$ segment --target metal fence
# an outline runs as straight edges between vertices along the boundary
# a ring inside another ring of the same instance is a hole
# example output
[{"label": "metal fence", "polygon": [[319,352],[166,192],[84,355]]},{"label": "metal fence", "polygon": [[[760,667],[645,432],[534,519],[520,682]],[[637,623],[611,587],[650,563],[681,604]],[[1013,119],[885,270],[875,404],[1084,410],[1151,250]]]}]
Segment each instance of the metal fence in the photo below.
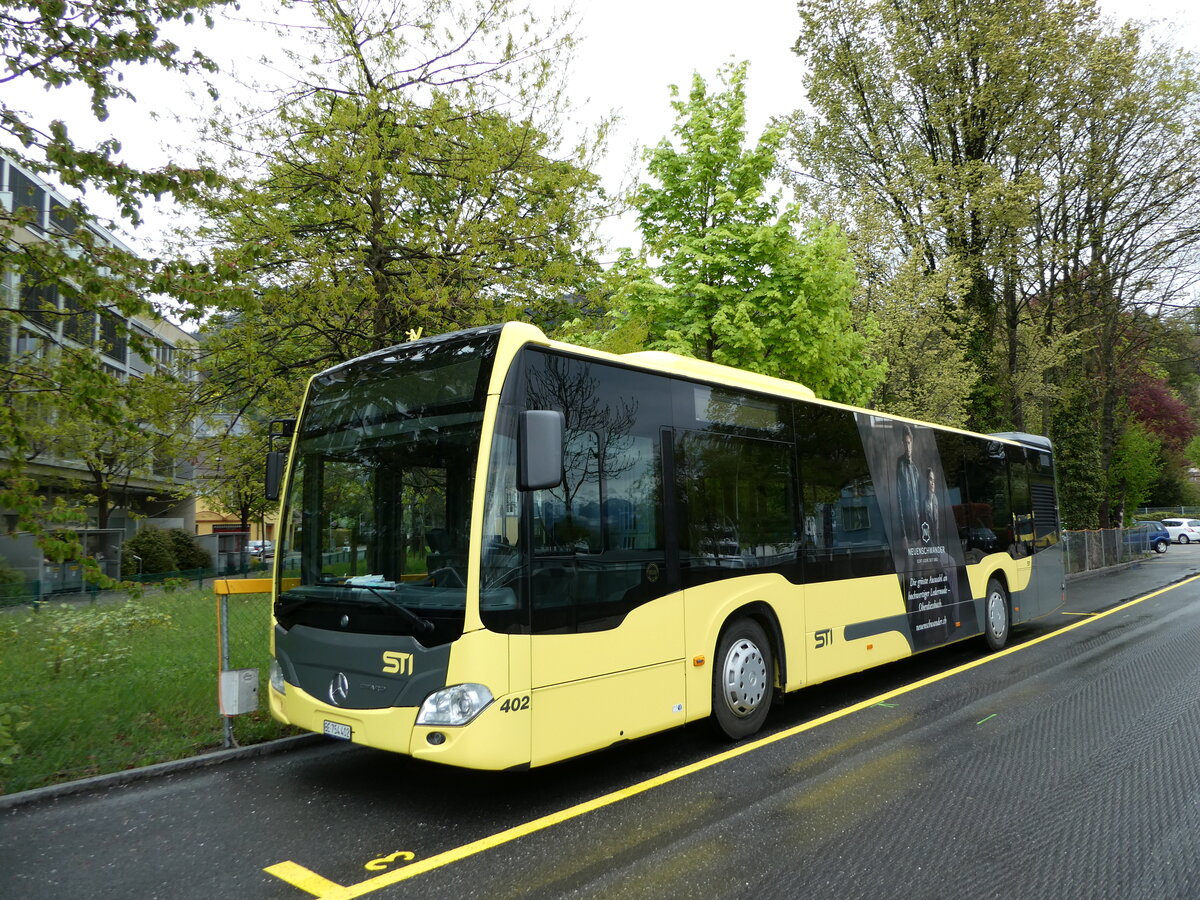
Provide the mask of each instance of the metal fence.
[{"label": "metal fence", "polygon": [[[256,711],[229,717],[222,715],[218,692],[220,669],[256,670],[265,689],[269,660],[270,595],[265,593],[231,595],[220,618],[211,581],[199,588],[191,581],[184,587],[151,586],[141,589],[45,599],[37,606],[0,608],[0,794],[204,753],[233,744],[250,744],[296,732],[271,720],[263,695]],[[228,638],[224,648],[218,638],[219,630]]]},{"label": "metal fence", "polygon": [[1148,535],[1143,529],[1104,529],[1093,531],[1069,531],[1063,533],[1067,575],[1083,574],[1129,563],[1154,554]]},{"label": "metal fence", "polygon": [[109,597],[124,597],[165,586],[176,590],[189,586],[202,587],[218,577],[251,577],[268,573],[269,562],[265,564],[248,553],[242,553],[237,560],[229,559],[219,568],[196,569],[136,575],[121,579],[116,588],[102,589],[93,583],[81,582],[68,589],[62,587],[62,582],[41,580],[0,583],[0,609],[16,606],[29,606],[35,609],[45,603],[75,602],[82,599],[91,602],[103,600]]}]

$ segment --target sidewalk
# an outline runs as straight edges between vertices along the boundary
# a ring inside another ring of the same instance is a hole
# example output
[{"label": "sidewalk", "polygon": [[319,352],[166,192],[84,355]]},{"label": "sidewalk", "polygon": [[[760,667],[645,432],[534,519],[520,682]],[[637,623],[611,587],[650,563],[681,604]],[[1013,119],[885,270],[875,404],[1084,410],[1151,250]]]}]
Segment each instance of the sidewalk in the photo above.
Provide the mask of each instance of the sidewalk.
[{"label": "sidewalk", "polygon": [[1172,584],[1200,574],[1200,545],[1173,545],[1166,553],[1112,569],[1069,577],[1066,586],[1066,602],[1063,612],[1098,612]]}]

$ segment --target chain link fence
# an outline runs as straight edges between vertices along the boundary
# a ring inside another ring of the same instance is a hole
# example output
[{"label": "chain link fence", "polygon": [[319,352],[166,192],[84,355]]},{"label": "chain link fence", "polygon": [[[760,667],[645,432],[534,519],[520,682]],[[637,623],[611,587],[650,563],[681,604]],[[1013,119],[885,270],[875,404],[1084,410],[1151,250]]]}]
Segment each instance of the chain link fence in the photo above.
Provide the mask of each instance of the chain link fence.
[{"label": "chain link fence", "polygon": [[[223,629],[228,638],[225,662],[219,640],[218,602],[210,579],[143,587],[135,584],[122,590],[58,596],[0,610],[0,794],[201,754],[230,745],[255,743],[295,732],[269,718],[264,696],[269,660],[270,594],[239,594],[228,597]],[[257,670],[264,690],[257,710],[228,718],[222,716],[218,696],[218,673],[223,666]]]},{"label": "chain link fence", "polygon": [[1063,532],[1067,575],[1078,575],[1110,568],[1138,560],[1154,553],[1149,534],[1145,529],[1122,529]]}]

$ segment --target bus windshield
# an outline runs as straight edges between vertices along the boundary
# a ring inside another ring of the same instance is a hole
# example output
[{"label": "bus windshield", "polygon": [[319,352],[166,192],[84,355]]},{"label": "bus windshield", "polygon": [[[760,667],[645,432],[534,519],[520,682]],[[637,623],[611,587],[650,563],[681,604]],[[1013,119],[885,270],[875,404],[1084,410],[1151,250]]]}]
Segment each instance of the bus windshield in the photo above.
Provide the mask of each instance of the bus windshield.
[{"label": "bus windshield", "polygon": [[282,509],[276,618],[285,630],[297,624],[361,633],[413,635],[426,643],[451,640],[461,633],[465,604],[466,567],[471,502],[486,390],[499,329],[493,327],[401,345],[326,371],[315,378],[299,425],[288,490]]}]

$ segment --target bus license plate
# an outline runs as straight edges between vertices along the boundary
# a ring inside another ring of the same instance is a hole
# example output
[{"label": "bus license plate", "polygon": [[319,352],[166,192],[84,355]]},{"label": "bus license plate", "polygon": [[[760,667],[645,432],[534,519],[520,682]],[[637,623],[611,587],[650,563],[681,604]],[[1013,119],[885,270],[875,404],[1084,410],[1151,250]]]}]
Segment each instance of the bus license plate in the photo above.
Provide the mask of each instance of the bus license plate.
[{"label": "bus license plate", "polygon": [[351,726],[326,720],[324,722],[324,735],[334,738],[347,741],[351,740]]}]

